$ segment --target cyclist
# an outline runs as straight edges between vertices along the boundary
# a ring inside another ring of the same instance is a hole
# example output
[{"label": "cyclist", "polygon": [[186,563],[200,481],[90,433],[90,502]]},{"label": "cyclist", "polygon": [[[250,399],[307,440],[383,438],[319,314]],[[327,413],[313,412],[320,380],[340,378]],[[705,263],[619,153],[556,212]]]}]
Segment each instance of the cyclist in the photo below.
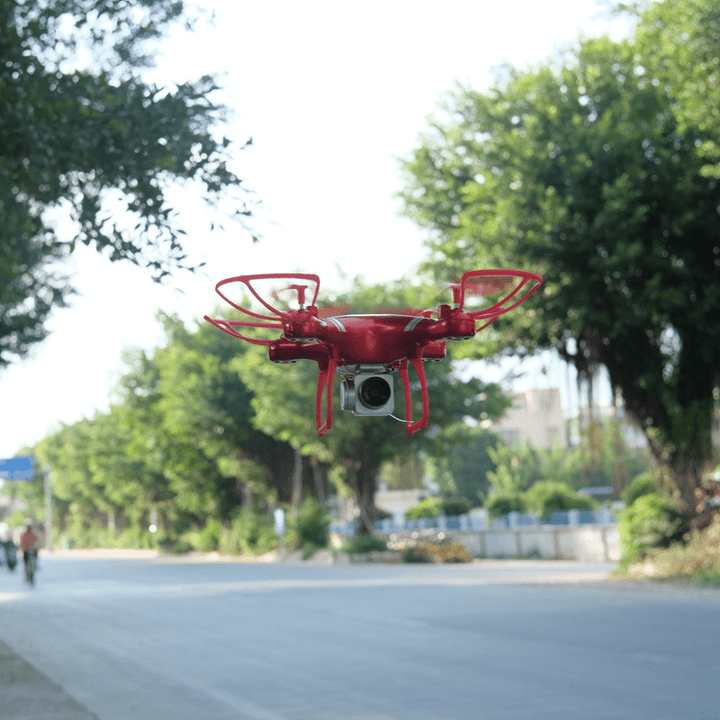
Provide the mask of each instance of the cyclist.
[{"label": "cyclist", "polygon": [[37,545],[38,539],[37,535],[33,532],[32,526],[29,522],[20,538],[20,543],[23,553],[24,564],[27,571],[29,561],[32,557],[33,566],[37,563]]}]

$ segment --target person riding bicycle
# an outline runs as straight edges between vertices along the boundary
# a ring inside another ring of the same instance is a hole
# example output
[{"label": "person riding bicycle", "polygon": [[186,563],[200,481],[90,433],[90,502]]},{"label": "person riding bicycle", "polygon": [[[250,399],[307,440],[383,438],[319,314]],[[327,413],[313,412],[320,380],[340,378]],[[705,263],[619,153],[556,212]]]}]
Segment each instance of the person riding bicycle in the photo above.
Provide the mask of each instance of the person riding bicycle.
[{"label": "person riding bicycle", "polygon": [[20,538],[20,543],[23,553],[23,560],[26,568],[27,568],[30,556],[36,564],[38,552],[37,547],[38,538],[37,535],[33,532],[32,525],[28,523],[25,530]]}]

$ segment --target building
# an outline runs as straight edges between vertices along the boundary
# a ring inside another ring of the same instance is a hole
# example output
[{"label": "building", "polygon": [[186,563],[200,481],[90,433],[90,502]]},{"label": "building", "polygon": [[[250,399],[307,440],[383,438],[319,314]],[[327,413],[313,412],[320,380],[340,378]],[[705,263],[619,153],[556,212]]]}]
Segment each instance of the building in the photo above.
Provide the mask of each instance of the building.
[{"label": "building", "polygon": [[513,446],[529,444],[538,448],[551,448],[555,445],[567,446],[566,421],[561,401],[560,389],[555,388],[548,389],[535,389],[512,394],[512,405],[500,420],[492,424],[491,429],[499,435],[507,445]]}]

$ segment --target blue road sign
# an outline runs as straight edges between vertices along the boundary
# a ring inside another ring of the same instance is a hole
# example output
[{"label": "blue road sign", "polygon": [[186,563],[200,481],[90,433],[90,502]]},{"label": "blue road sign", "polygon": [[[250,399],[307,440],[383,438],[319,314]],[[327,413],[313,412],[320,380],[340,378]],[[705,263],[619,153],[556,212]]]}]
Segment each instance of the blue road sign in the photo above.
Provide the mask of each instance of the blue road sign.
[{"label": "blue road sign", "polygon": [[31,480],[35,477],[34,466],[34,456],[21,456],[19,457],[4,459],[0,458],[0,479],[11,480]]}]

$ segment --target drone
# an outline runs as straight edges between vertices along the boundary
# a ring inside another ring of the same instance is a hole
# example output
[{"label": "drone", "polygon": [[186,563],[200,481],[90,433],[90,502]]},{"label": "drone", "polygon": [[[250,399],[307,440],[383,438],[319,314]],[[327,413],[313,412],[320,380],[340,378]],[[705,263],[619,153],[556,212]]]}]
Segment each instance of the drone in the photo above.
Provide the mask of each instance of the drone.
[{"label": "drone", "polygon": [[[317,361],[319,372],[316,399],[316,426],[320,438],[333,426],[332,404],[333,382],[336,371],[341,375],[340,408],[361,417],[395,416],[394,372],[399,373],[404,393],[406,430],[409,436],[427,427],[429,416],[428,389],[424,363],[445,359],[447,342],[468,339],[526,300],[543,282],[539,274],[525,271],[505,269],[467,271],[459,282],[449,285],[454,304],[442,304],[435,310],[406,310],[365,314],[346,314],[347,308],[318,307],[319,275],[303,273],[280,273],[241,275],[221,280],[214,289],[222,299],[247,318],[240,320],[203,318],[225,333],[249,343],[268,346],[269,359],[276,363],[294,363],[300,360]],[[413,422],[409,367],[413,368],[419,381],[422,401],[421,417]],[[227,292],[230,284],[241,285],[246,306],[254,298],[260,304],[256,312],[229,299]],[[280,337],[272,339],[248,335],[246,328],[280,330]],[[479,297],[486,306],[473,309],[473,299]]]}]

